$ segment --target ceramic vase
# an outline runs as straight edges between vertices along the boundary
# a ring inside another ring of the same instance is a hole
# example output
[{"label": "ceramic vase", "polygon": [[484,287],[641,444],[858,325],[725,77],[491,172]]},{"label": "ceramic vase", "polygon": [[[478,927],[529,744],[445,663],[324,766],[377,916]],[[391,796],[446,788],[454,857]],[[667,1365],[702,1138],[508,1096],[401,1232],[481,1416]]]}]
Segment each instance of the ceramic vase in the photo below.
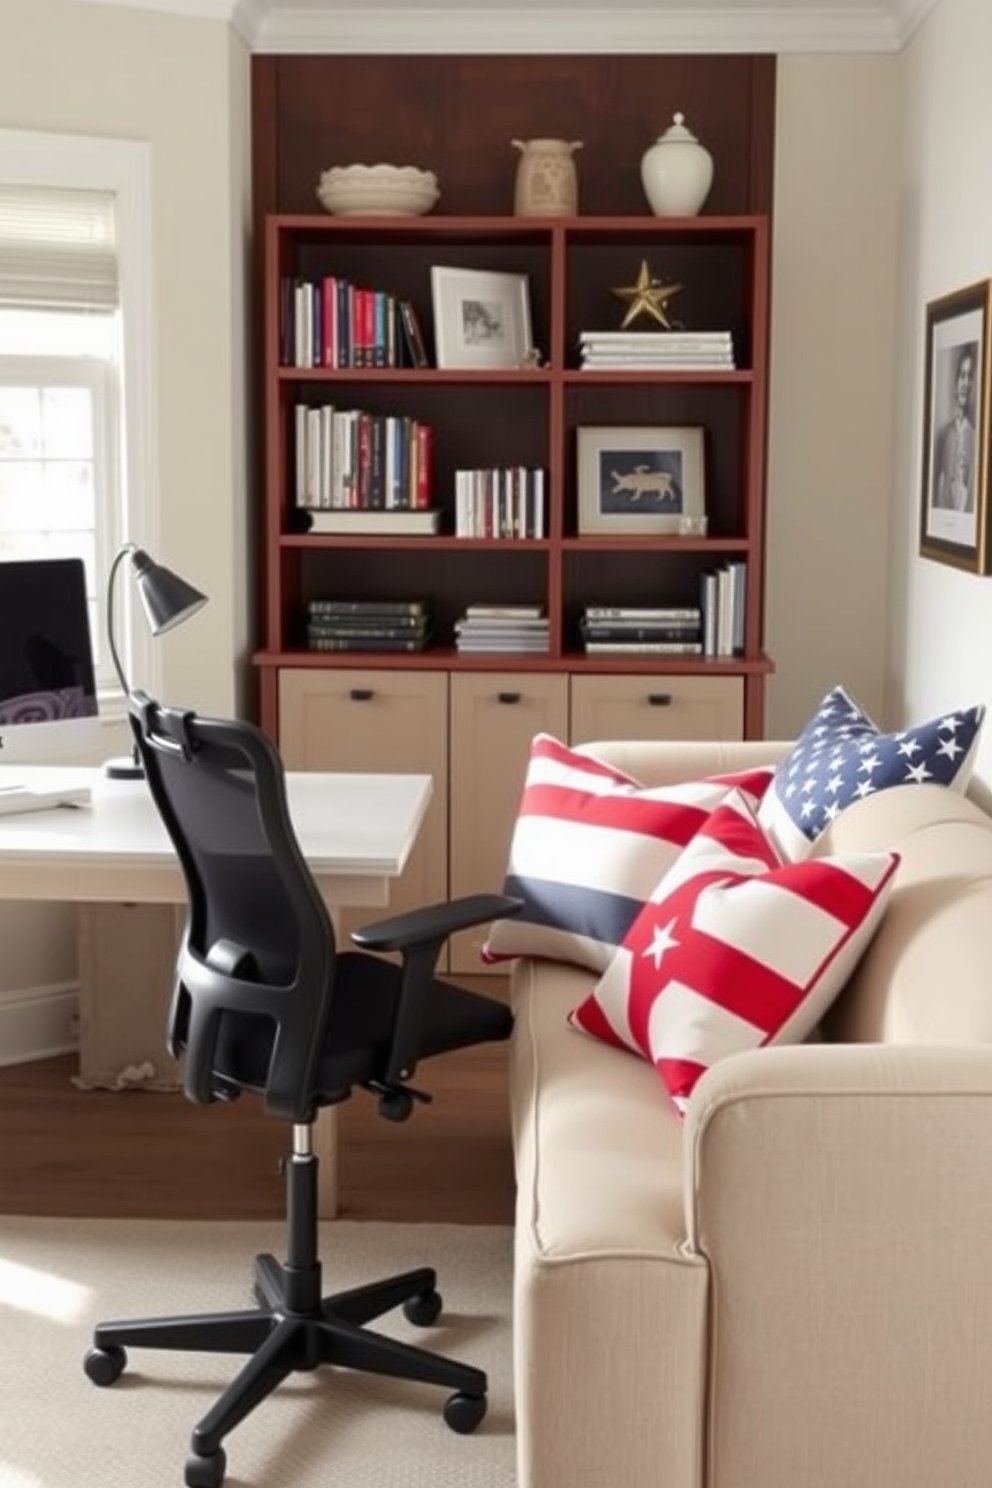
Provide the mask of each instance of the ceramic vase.
[{"label": "ceramic vase", "polygon": [[510,142],[520,153],[515,181],[514,214],[518,216],[536,216],[559,217],[572,216],[577,213],[578,189],[574,152],[582,147],[582,142],[557,139],[536,139],[524,141],[514,139]]},{"label": "ceramic vase", "polygon": [[699,212],[710,190],[714,170],[712,156],[685,125],[683,115],[676,112],[671,126],[644,153],[641,163],[642,184],[653,214],[662,217],[694,216]]}]

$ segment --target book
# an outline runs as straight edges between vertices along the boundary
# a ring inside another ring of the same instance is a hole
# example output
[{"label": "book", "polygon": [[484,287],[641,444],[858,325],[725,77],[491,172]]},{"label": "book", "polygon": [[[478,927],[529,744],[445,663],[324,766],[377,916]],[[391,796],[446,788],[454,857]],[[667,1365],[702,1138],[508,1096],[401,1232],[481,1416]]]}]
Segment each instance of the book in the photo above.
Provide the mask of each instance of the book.
[{"label": "book", "polygon": [[702,617],[702,610],[700,606],[667,606],[649,607],[627,606],[611,606],[590,604],[585,606],[584,615],[586,621],[627,619],[641,621],[661,621],[692,620],[698,622]]},{"label": "book", "polygon": [[422,634],[427,627],[428,619],[425,615],[409,616],[342,616],[312,615],[307,617],[307,631],[311,634],[339,635],[345,637],[350,635],[373,634],[395,631],[409,638]]},{"label": "book", "polygon": [[701,639],[701,625],[693,621],[682,626],[647,625],[593,625],[581,627],[583,637],[588,641],[692,641]]},{"label": "book", "polygon": [[411,301],[403,299],[399,303],[400,322],[411,366],[415,368],[423,368],[429,365],[425,342],[417,313]]},{"label": "book", "polygon": [[698,641],[687,641],[586,641],[584,649],[588,654],[703,654],[703,642]]},{"label": "book", "polygon": [[532,605],[521,604],[499,605],[491,605],[480,603],[468,604],[463,619],[538,619],[543,617],[543,606],[538,604]]},{"label": "book", "polygon": [[417,638],[393,637],[357,638],[327,637],[308,637],[308,648],[312,650],[346,652],[411,652],[424,650],[429,637],[425,635]]},{"label": "book", "polygon": [[420,616],[426,613],[427,605],[425,600],[419,598],[408,600],[371,600],[315,599],[308,601],[307,610],[310,615],[343,616]]},{"label": "book", "polygon": [[387,535],[432,535],[440,530],[441,509],[405,510],[372,510],[356,508],[347,510],[307,510],[310,519],[309,532],[321,535],[363,534],[376,536]]}]

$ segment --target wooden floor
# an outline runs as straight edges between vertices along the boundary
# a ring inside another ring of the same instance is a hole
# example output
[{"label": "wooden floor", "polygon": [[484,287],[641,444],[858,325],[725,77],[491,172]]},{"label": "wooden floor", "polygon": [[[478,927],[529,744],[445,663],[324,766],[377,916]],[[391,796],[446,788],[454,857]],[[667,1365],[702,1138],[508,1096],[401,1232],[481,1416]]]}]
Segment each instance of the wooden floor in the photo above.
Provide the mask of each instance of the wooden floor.
[{"label": "wooden floor", "polygon": [[[282,1217],[284,1194],[276,1163],[288,1146],[289,1128],[263,1114],[260,1101],[247,1095],[229,1105],[193,1106],[180,1093],[79,1091],[70,1083],[76,1059],[69,1056],[0,1069],[0,1213],[90,1217],[213,1218]],[[434,1095],[431,1106],[418,1105],[408,1123],[396,1124],[379,1117],[375,1101],[361,1091],[339,1107],[341,1218],[415,1222],[512,1223],[513,1179],[506,1078],[508,1045],[499,1043],[461,1051],[419,1065],[414,1083]]]}]

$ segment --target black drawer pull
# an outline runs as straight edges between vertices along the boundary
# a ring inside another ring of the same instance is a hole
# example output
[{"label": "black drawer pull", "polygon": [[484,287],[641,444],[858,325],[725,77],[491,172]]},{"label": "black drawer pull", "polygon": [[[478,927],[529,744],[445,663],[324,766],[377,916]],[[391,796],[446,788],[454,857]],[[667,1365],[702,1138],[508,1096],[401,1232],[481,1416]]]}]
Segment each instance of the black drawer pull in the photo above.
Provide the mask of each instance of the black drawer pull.
[{"label": "black drawer pull", "polygon": [[502,691],[497,694],[498,703],[505,705],[511,705],[519,703],[522,697],[521,692]]},{"label": "black drawer pull", "polygon": [[371,700],[374,695],[373,689],[369,688],[351,688],[349,695],[351,700],[357,702],[365,702]]},{"label": "black drawer pull", "polygon": [[654,707],[666,707],[671,705],[673,701],[671,693],[652,693],[648,695],[648,705]]}]

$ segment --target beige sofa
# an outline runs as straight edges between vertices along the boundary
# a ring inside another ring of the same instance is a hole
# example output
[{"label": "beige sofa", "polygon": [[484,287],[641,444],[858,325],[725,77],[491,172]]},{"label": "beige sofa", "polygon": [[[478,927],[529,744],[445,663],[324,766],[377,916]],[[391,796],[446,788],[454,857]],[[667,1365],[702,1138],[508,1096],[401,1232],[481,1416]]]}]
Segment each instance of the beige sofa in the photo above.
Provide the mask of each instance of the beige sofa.
[{"label": "beige sofa", "polygon": [[[523,959],[513,967],[512,1107],[518,1184],[514,1316],[519,1488],[987,1488],[992,1479],[992,881],[992,822],[971,801],[937,786],[907,786],[868,798],[839,816],[817,850],[894,847],[903,855],[896,887],[876,938],[825,1024],[822,1041],[733,1055],[702,1076],[680,1125],[657,1073],[648,1064],[570,1029],[565,1018],[594,981],[591,972]],[[650,785],[779,758],[786,744],[697,745],[617,743],[586,746]]]}]

